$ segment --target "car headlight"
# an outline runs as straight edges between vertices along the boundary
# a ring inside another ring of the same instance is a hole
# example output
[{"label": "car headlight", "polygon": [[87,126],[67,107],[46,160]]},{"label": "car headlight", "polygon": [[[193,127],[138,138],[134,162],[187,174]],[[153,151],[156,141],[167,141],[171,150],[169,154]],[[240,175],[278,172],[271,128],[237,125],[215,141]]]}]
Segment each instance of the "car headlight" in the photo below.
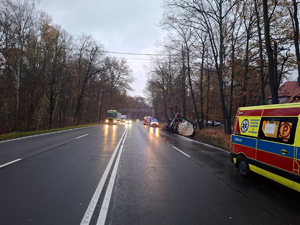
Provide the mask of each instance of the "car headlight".
[{"label": "car headlight", "polygon": [[114,123],[116,123],[116,120],[114,120]]},{"label": "car headlight", "polygon": [[108,120],[106,120],[106,123],[108,123]]}]

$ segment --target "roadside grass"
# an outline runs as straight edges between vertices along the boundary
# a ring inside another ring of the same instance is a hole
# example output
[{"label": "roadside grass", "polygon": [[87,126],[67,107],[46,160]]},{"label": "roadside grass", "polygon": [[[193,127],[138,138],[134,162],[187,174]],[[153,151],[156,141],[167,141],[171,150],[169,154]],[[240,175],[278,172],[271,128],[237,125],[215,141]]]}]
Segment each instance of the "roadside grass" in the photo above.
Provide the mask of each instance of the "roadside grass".
[{"label": "roadside grass", "polygon": [[208,128],[206,128],[202,130],[196,129],[195,134],[192,138],[198,141],[213,145],[224,149],[225,150],[230,151],[230,134],[225,134],[224,129],[220,128],[206,127]]},{"label": "roadside grass", "polygon": [[91,126],[96,125],[98,124],[84,124],[86,125],[71,126],[62,128],[58,128],[47,130],[34,131],[26,132],[13,132],[8,134],[4,134],[0,135],[0,141],[11,139],[23,137],[28,136],[40,134],[54,132],[64,130],[72,129],[77,128]]},{"label": "roadside grass", "polygon": [[[206,128],[202,130],[196,129],[195,133],[191,138],[198,141],[209,144],[214,146],[219,147],[225,150],[230,151],[230,134],[225,134],[223,127],[206,127]],[[162,129],[166,124],[161,123],[159,126]]]}]

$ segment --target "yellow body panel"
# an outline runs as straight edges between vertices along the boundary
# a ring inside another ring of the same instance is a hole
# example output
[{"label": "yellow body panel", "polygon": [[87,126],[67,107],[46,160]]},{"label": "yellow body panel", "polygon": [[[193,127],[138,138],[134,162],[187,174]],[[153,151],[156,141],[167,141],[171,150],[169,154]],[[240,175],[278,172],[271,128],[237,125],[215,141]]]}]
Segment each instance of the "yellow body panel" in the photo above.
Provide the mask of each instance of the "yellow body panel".
[{"label": "yellow body panel", "polygon": [[250,170],[263,176],[275,181],[284,185],[290,188],[294,189],[294,182],[285,178],[270,172],[263,169],[250,164],[249,163]]}]

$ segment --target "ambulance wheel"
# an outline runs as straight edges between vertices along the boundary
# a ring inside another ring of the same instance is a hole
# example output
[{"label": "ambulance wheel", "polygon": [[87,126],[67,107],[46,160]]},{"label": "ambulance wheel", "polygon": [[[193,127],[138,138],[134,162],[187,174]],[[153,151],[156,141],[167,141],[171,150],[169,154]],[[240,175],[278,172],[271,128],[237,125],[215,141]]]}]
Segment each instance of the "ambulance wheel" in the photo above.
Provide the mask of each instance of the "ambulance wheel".
[{"label": "ambulance wheel", "polygon": [[245,177],[249,175],[250,171],[249,165],[246,158],[243,156],[241,156],[238,161],[239,162],[238,167],[239,172],[241,175],[241,176]]}]

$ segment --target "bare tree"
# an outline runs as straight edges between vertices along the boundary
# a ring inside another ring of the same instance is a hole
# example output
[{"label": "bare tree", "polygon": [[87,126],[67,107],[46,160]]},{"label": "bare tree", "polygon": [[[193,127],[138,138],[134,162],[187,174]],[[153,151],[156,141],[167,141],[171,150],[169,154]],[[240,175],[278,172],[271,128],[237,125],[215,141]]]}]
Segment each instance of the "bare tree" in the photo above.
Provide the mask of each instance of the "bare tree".
[{"label": "bare tree", "polygon": [[[191,65],[191,61],[192,49],[194,44],[194,40],[193,33],[194,30],[189,21],[184,18],[189,15],[181,14],[182,18],[178,19],[178,15],[176,16],[171,12],[165,16],[165,17],[161,25],[167,29],[169,29],[174,30],[179,37],[180,42],[182,42],[182,49],[183,61],[185,57],[186,58],[187,70],[187,74],[189,86],[192,98],[195,114],[195,116],[198,122],[200,128],[200,122],[197,107],[195,98],[194,94],[194,90],[191,76],[192,72]],[[183,74],[182,74],[185,78],[185,66],[183,62],[183,68],[182,66]]]},{"label": "bare tree", "polygon": [[109,99],[108,103],[110,109],[114,104],[114,100],[115,95],[121,92],[126,93],[126,91],[129,91],[133,89],[129,85],[135,80],[132,76],[132,72],[127,63],[125,59],[122,59],[118,60],[117,58],[113,57],[106,57],[103,62],[104,68],[107,68],[104,74],[105,74],[106,78],[107,78],[106,87],[109,95]]},{"label": "bare tree", "polygon": [[78,81],[77,104],[75,113],[74,118],[74,122],[77,121],[76,123],[79,124],[81,119],[81,111],[82,103],[84,96],[86,86],[90,78],[103,71],[108,68],[103,67],[100,60],[102,55],[103,55],[103,51],[102,46],[97,43],[91,36],[87,36],[83,34],[79,38],[79,43],[77,53],[76,63],[77,65]]}]

